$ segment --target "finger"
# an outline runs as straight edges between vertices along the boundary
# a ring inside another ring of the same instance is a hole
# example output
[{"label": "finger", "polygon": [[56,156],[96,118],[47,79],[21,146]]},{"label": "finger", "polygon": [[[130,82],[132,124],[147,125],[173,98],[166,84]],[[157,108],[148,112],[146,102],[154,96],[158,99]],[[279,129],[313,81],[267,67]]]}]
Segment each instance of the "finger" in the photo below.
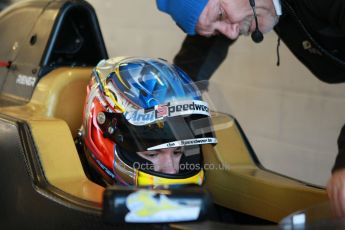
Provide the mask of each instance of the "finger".
[{"label": "finger", "polygon": [[340,189],[339,191],[338,189],[338,199],[339,203],[338,204],[340,211],[340,215],[341,217],[345,217],[345,188],[343,184],[342,185]]},{"label": "finger", "polygon": [[331,209],[333,214],[337,217],[341,216],[341,211],[338,200],[338,190],[337,185],[338,185],[335,181],[335,177],[331,177],[327,185],[327,193],[329,198],[330,204]]},{"label": "finger", "polygon": [[337,191],[337,189],[333,189],[332,192],[330,201],[333,212],[336,218],[340,217],[341,215],[341,209],[339,205],[338,189]]},{"label": "finger", "polygon": [[239,25],[237,24],[233,24],[226,21],[218,21],[214,23],[215,30],[219,31],[221,33],[227,37],[234,40],[235,39],[237,39],[239,35]]},{"label": "finger", "polygon": [[331,177],[328,182],[326,186],[326,190],[329,200],[333,202],[334,198],[334,189],[332,177]]},{"label": "finger", "polygon": [[209,37],[213,35],[215,31],[213,23],[215,22],[211,23],[207,21],[204,21],[204,24],[198,23],[196,26],[196,32],[200,35],[207,37]]},{"label": "finger", "polygon": [[210,37],[214,35],[216,33],[213,31],[199,31],[198,34],[205,37]]},{"label": "finger", "polygon": [[340,218],[345,216],[345,189],[344,185],[342,181],[336,180],[337,181],[333,181],[332,187],[333,185],[332,194],[332,200],[335,212],[336,217]]},{"label": "finger", "polygon": [[327,192],[330,199],[332,210],[336,216],[337,217],[345,217],[345,169],[341,169],[334,172],[333,173],[327,185]]}]

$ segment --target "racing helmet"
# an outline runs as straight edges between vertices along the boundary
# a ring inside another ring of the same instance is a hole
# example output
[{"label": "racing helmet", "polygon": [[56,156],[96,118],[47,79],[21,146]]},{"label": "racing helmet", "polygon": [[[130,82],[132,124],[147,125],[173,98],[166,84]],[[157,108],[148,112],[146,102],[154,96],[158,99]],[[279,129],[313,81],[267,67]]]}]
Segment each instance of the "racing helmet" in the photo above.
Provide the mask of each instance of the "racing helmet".
[{"label": "racing helmet", "polygon": [[[81,136],[87,161],[103,178],[107,183],[114,184],[144,186],[148,186],[188,184],[196,184],[201,185],[204,179],[204,172],[202,166],[201,144],[216,144],[217,140],[214,135],[211,124],[208,104],[201,99],[201,94],[189,77],[179,68],[161,59],[143,58],[133,58],[119,57],[101,61],[93,70],[92,77],[88,85],[86,101],[84,106],[83,121],[81,132]],[[168,148],[179,149],[182,153],[176,173],[168,173],[156,170],[152,161],[139,155],[138,152],[157,151]]]}]

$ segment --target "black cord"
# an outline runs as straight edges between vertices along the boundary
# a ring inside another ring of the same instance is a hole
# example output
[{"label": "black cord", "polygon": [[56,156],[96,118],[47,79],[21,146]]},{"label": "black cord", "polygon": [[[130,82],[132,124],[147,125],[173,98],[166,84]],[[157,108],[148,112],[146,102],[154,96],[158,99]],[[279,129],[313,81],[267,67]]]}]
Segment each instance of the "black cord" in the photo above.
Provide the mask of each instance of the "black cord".
[{"label": "black cord", "polygon": [[281,38],[278,36],[277,44],[276,51],[277,57],[277,61],[276,65],[279,66],[280,66],[280,54],[279,50],[280,46],[280,42]]}]

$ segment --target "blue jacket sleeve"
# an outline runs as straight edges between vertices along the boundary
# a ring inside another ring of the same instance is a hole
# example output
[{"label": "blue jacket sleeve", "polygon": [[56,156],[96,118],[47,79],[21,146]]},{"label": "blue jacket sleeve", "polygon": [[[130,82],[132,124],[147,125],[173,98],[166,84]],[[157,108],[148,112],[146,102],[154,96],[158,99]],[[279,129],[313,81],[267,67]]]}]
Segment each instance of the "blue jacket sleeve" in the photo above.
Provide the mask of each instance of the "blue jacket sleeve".
[{"label": "blue jacket sleeve", "polygon": [[206,5],[209,0],[156,0],[156,3],[159,10],[164,12],[170,15],[179,27],[186,33],[190,35],[195,35],[196,33],[195,28],[199,17]]}]

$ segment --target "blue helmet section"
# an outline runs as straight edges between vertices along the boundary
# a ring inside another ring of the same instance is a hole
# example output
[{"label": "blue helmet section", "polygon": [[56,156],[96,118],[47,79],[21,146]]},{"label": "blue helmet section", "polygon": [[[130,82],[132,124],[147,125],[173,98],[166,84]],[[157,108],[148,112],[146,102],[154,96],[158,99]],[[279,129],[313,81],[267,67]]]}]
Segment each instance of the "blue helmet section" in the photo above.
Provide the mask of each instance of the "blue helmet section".
[{"label": "blue helmet section", "polygon": [[118,89],[125,94],[124,96],[140,107],[146,109],[161,104],[178,100],[201,100],[201,95],[197,88],[190,78],[179,68],[166,62],[166,61],[158,59],[127,59],[120,64],[117,71],[114,72],[109,76],[111,80]]}]

